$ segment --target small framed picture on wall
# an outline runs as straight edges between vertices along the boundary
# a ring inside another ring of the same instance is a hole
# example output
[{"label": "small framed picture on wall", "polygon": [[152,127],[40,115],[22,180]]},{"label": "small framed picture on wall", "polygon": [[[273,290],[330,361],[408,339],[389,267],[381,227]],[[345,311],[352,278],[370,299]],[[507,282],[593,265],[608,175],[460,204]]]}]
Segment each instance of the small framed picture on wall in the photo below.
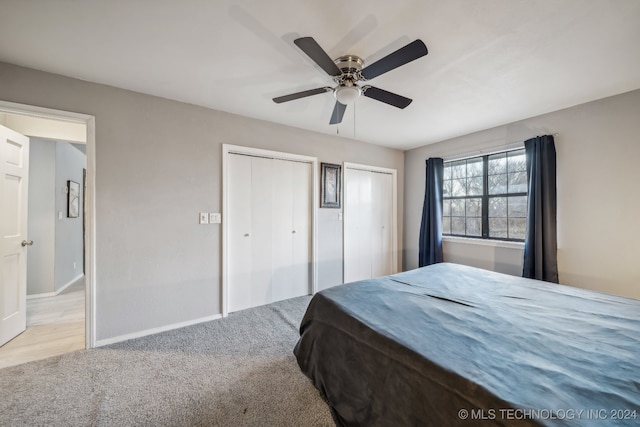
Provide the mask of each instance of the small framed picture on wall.
[{"label": "small framed picture on wall", "polygon": [[321,163],[321,201],[320,208],[341,208],[341,165],[325,163]]},{"label": "small framed picture on wall", "polygon": [[79,208],[80,184],[74,181],[68,180],[67,183],[67,206],[68,210],[67,213],[67,217],[72,218],[77,218],[79,215]]}]

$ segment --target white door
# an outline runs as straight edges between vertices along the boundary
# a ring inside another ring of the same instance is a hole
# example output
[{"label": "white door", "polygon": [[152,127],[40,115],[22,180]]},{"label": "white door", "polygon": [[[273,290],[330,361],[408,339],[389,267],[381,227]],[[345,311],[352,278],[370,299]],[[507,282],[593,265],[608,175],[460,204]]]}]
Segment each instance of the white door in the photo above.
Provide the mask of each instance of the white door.
[{"label": "white door", "polygon": [[309,294],[311,281],[311,190],[311,163],[273,159],[273,203],[272,207],[273,231],[272,265],[273,269],[273,301],[277,301]]},{"label": "white door", "polygon": [[15,132],[0,125],[0,282],[0,345],[4,344],[22,332],[26,329],[26,259],[27,230],[29,138]]},{"label": "white door", "polygon": [[345,168],[344,182],[345,186],[344,191],[344,280],[345,283],[371,278],[372,250],[372,222],[373,218],[371,172],[364,170]]},{"label": "white door", "polygon": [[395,273],[394,260],[395,255],[393,230],[395,226],[393,218],[394,198],[393,177],[392,173],[345,167],[344,185],[344,279],[345,283],[387,275]]},{"label": "white door", "polygon": [[308,163],[229,153],[228,159],[228,238],[228,311],[232,312],[310,293],[311,289],[312,177],[312,165]]},{"label": "white door", "polygon": [[393,191],[392,190],[392,175],[387,173],[371,172],[372,187],[372,199],[371,244],[372,252],[371,263],[371,277],[378,277],[388,275],[394,273],[392,265],[393,254],[392,253],[392,219],[391,215]]},{"label": "white door", "polygon": [[292,162],[292,182],[293,186],[292,201],[292,261],[291,284],[288,288],[288,298],[311,294],[312,254],[312,219],[312,186],[312,167],[310,163]]},{"label": "white door", "polygon": [[228,254],[229,259],[228,284],[229,292],[228,297],[229,311],[237,311],[251,307],[252,258],[248,254],[252,253],[251,238],[251,204],[251,157],[240,155],[230,155],[228,159],[230,188],[234,189],[229,192],[228,201],[230,214],[227,219],[228,223]]}]

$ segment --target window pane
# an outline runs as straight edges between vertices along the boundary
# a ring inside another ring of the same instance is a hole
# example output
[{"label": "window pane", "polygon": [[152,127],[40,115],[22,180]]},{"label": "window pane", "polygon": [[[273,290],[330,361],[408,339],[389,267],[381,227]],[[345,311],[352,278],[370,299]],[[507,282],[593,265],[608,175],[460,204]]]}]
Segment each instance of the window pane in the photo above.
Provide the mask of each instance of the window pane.
[{"label": "window pane", "polygon": [[488,174],[491,175],[502,174],[507,172],[506,153],[502,153],[500,154],[496,154],[489,156],[488,165]]},{"label": "window pane", "polygon": [[450,216],[451,214],[451,200],[444,200],[443,203],[443,216]]},{"label": "window pane", "polygon": [[516,172],[508,174],[508,193],[518,193],[527,192],[527,181],[526,172]]},{"label": "window pane", "polygon": [[462,160],[463,161],[453,162],[451,164],[451,177],[455,179],[456,178],[466,178],[466,161]]},{"label": "window pane", "polygon": [[527,212],[527,196],[519,196],[517,197],[508,197],[508,216],[510,219],[519,217],[522,218],[526,218]]},{"label": "window pane", "polygon": [[466,204],[466,217],[482,217],[482,198],[474,198],[472,199],[467,199]]},{"label": "window pane", "polygon": [[451,218],[447,216],[446,215],[443,219],[442,223],[443,225],[443,234],[450,234],[451,232]]},{"label": "window pane", "polygon": [[467,160],[467,177],[482,177],[483,171],[483,163],[482,158],[473,158],[475,159],[471,159]]},{"label": "window pane", "polygon": [[513,151],[508,153],[508,172],[512,172],[521,171],[526,172],[526,159],[524,150]]},{"label": "window pane", "polygon": [[501,175],[489,175],[488,178],[489,194],[505,194],[507,191],[507,177],[506,173]]},{"label": "window pane", "polygon": [[450,197],[451,195],[452,180],[444,180],[443,185],[443,197]]},{"label": "window pane", "polygon": [[452,234],[465,235],[465,218],[463,217],[453,217],[451,220]]},{"label": "window pane", "polygon": [[490,197],[489,200],[489,218],[496,217],[507,217],[507,197]]},{"label": "window pane", "polygon": [[466,230],[466,235],[471,236],[481,236],[481,218],[467,218],[466,225],[467,225]]},{"label": "window pane", "polygon": [[465,200],[463,199],[453,199],[455,200],[451,200],[451,215],[453,216],[464,217],[465,215]]},{"label": "window pane", "polygon": [[525,239],[526,223],[526,218],[509,218],[509,238],[516,239]]},{"label": "window pane", "polygon": [[468,178],[467,183],[468,187],[467,188],[467,195],[482,195],[483,189],[483,178],[481,177],[477,177],[473,178]]},{"label": "window pane", "polygon": [[[524,149],[510,151],[445,163],[443,190],[444,199],[443,210],[443,234],[476,237],[486,237],[500,239],[524,239],[526,223],[527,203],[526,155]],[[483,206],[485,199],[488,205],[484,207],[488,213],[488,218],[483,217]],[[484,231],[489,235],[482,236],[483,224],[488,224],[489,229]],[[488,181],[485,186],[485,176]]]},{"label": "window pane", "polygon": [[454,179],[452,183],[452,191],[451,193],[453,197],[458,197],[465,196],[466,194],[466,181],[463,177],[458,179]]},{"label": "window pane", "polygon": [[495,238],[508,238],[507,229],[507,218],[489,218],[489,236]]}]

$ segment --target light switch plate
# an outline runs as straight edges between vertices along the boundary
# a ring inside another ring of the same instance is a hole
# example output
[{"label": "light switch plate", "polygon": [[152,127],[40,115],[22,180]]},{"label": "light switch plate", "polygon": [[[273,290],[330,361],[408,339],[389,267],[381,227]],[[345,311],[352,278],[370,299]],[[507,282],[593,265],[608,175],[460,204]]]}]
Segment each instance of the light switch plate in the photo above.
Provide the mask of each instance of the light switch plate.
[{"label": "light switch plate", "polygon": [[209,216],[209,223],[212,224],[220,224],[221,222],[221,214],[219,213],[210,213]]},{"label": "light switch plate", "polygon": [[204,212],[200,212],[199,221],[200,224],[209,224],[209,217],[208,213]]}]

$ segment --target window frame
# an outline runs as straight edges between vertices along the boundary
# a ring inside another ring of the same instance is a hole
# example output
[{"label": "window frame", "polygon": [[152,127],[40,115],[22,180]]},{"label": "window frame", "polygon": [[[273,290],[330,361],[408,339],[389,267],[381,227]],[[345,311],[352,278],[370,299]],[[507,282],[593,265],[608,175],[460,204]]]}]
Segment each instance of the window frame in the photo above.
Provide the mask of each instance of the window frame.
[{"label": "window frame", "polygon": [[[448,160],[444,162],[445,165],[462,161],[465,161],[465,166],[469,160],[481,159],[482,163],[482,195],[451,196],[443,197],[443,201],[450,200],[465,200],[465,227],[467,218],[466,203],[466,199],[481,199],[481,231],[480,235],[474,235],[447,233],[442,234],[444,238],[467,239],[484,241],[524,243],[526,238],[494,237],[489,236],[489,199],[503,197],[505,198],[520,197],[526,196],[528,205],[528,191],[509,193],[507,187],[504,193],[492,194],[489,193],[489,158],[496,155],[505,154],[505,158],[508,158],[508,153],[516,151],[523,151],[525,147],[515,147],[508,149],[461,158]],[[465,174],[465,181],[468,181],[469,176]],[[453,182],[454,179],[452,175],[449,179]],[[507,228],[509,218],[507,215]],[[450,213],[449,218],[454,218]],[[469,190],[467,186],[465,193]],[[507,169],[507,179],[509,173]],[[443,210],[443,219],[444,217],[444,208]]]}]

